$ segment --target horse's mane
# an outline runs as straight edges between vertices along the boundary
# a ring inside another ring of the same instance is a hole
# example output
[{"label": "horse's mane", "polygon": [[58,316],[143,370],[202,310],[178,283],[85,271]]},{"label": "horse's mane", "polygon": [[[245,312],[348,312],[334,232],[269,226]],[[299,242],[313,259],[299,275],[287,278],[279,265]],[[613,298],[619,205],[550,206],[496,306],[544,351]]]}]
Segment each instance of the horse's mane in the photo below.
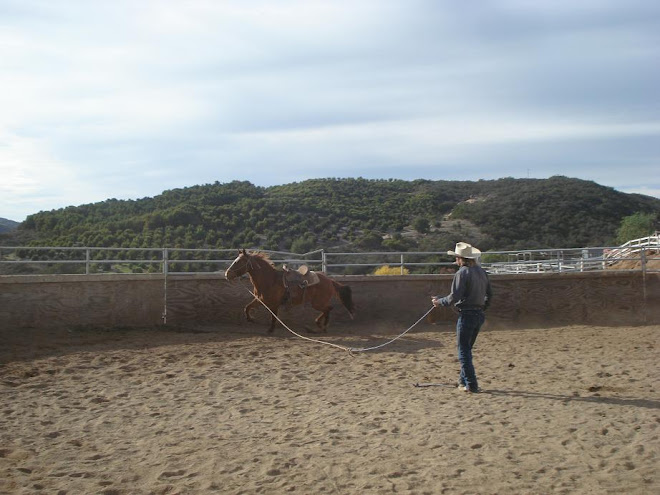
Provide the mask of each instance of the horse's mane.
[{"label": "horse's mane", "polygon": [[254,253],[249,253],[251,257],[252,256],[258,258],[265,261],[270,265],[274,267],[274,263],[271,260],[268,254],[264,252],[252,252]]}]

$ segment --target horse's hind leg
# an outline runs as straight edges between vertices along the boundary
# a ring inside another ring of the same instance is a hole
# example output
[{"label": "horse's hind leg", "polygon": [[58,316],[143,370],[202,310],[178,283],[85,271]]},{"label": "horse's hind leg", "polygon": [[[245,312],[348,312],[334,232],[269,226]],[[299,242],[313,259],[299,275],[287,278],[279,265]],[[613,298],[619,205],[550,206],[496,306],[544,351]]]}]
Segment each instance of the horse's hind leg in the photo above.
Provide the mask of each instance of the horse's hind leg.
[{"label": "horse's hind leg", "polygon": [[330,307],[322,312],[316,319],[315,321],[317,325],[322,332],[327,332],[327,328],[329,321],[329,314],[332,307]]}]

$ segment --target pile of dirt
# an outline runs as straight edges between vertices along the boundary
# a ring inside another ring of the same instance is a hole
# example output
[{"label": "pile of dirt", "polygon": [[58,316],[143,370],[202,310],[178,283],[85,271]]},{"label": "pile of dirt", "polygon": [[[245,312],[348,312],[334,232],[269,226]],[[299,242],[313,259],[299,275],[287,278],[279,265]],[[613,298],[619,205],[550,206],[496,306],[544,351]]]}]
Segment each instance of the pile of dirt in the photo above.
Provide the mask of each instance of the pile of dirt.
[{"label": "pile of dirt", "polygon": [[[639,254],[635,254],[630,256],[631,259],[624,259],[616,262],[608,267],[608,269],[629,270],[641,269],[641,259]],[[650,251],[646,253],[646,268],[649,270],[660,270],[660,252],[656,251]]]}]

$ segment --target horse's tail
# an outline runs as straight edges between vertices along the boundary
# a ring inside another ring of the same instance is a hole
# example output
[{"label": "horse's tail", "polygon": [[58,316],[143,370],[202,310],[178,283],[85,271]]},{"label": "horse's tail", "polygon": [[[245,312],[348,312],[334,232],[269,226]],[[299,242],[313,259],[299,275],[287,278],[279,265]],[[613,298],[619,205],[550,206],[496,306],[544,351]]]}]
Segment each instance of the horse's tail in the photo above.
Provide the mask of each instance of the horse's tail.
[{"label": "horse's tail", "polygon": [[348,311],[352,318],[355,316],[356,308],[352,298],[352,291],[351,287],[339,283],[333,280],[332,282],[341,302],[345,307]]}]

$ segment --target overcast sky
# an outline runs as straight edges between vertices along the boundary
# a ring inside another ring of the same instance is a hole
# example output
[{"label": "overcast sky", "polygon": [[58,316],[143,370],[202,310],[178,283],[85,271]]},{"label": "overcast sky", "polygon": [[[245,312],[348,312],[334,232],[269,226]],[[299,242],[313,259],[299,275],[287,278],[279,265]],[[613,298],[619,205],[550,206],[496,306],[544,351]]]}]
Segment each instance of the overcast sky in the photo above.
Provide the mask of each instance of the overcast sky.
[{"label": "overcast sky", "polygon": [[0,216],[20,222],[31,213],[110,199],[135,199],[159,194],[167,189],[244,179],[262,187],[327,177],[469,180],[562,175],[591,180],[624,191],[660,196],[660,0],[514,0],[465,2],[457,0],[265,0],[111,0],[0,0]]}]

